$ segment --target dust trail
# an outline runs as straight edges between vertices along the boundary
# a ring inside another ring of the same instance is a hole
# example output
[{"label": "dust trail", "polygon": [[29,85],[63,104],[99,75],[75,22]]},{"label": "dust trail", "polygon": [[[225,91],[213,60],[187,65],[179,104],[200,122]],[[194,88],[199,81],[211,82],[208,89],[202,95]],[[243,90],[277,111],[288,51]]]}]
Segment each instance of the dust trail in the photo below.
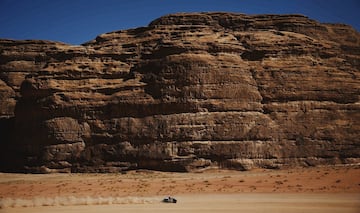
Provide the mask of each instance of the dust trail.
[{"label": "dust trail", "polygon": [[56,197],[52,198],[40,197],[36,197],[32,199],[25,199],[15,198],[17,199],[8,198],[0,199],[0,209],[4,208],[15,207],[27,207],[50,206],[60,206],[83,205],[98,205],[121,204],[149,204],[159,202],[162,200],[156,197],[79,197],[69,196],[67,197]]}]

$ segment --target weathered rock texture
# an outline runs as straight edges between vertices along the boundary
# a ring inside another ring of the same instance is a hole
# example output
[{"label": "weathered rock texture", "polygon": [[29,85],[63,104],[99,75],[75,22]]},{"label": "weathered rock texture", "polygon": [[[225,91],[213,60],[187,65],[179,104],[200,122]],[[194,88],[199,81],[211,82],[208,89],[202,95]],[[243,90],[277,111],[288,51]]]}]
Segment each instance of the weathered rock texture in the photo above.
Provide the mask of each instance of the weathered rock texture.
[{"label": "weathered rock texture", "polygon": [[1,161],[3,170],[17,170],[35,172],[114,172],[130,169],[143,168],[170,171],[187,171],[214,166],[233,168],[242,170],[257,167],[274,168],[360,162],[360,34],[349,26],[337,24],[322,24],[301,15],[263,15],[249,16],[241,14],[219,13],[170,14],[153,21],[147,27],[106,33],[78,47],[57,42],[28,40],[24,41],[0,40],[0,65]]}]

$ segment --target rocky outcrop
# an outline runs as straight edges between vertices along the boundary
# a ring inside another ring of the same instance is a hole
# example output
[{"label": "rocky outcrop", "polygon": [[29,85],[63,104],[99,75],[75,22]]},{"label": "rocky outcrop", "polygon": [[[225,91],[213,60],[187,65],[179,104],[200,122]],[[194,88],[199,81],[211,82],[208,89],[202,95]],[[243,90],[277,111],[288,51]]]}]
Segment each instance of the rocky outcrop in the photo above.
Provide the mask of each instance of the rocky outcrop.
[{"label": "rocky outcrop", "polygon": [[0,40],[0,58],[1,168],[6,171],[53,172],[114,172],[142,168],[169,171],[190,171],[214,166],[244,170],[255,168],[277,168],[331,164],[351,164],[360,162],[360,100],[360,34],[349,26],[337,24],[321,24],[302,15],[259,15],[251,16],[227,13],[191,13],[168,15],[155,20],[146,27],[106,33],[78,47],[57,42],[28,40],[24,41]]}]

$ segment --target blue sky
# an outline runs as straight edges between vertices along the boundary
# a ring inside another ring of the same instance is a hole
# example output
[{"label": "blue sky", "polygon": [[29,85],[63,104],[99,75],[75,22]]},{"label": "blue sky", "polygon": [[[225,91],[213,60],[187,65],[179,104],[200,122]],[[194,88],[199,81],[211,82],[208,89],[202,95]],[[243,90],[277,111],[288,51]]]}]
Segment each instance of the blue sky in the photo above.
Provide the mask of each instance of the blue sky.
[{"label": "blue sky", "polygon": [[303,14],[320,22],[343,23],[351,25],[360,31],[360,0],[0,0],[0,38],[21,39],[39,39],[60,41],[72,44],[81,44],[94,38],[100,34],[121,29],[125,29],[145,26],[154,19],[166,14],[180,12],[224,11],[251,14],[292,14],[290,13]]}]

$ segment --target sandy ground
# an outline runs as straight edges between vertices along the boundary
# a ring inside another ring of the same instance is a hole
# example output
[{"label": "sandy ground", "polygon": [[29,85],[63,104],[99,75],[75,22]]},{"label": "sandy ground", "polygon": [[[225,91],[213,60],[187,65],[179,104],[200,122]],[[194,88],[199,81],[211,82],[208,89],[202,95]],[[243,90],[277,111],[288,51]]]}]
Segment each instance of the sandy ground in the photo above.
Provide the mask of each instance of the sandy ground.
[{"label": "sandy ground", "polygon": [[[239,212],[239,210],[245,210],[249,212],[339,212],[360,212],[360,166],[345,167],[341,166],[321,167],[282,170],[256,170],[244,172],[224,170],[209,170],[199,173],[168,173],[149,171],[134,171],[123,174],[19,174],[0,173],[0,212],[120,212],[190,212]],[[168,195],[175,196],[180,201],[176,204],[166,204],[160,202],[163,197]]]}]

